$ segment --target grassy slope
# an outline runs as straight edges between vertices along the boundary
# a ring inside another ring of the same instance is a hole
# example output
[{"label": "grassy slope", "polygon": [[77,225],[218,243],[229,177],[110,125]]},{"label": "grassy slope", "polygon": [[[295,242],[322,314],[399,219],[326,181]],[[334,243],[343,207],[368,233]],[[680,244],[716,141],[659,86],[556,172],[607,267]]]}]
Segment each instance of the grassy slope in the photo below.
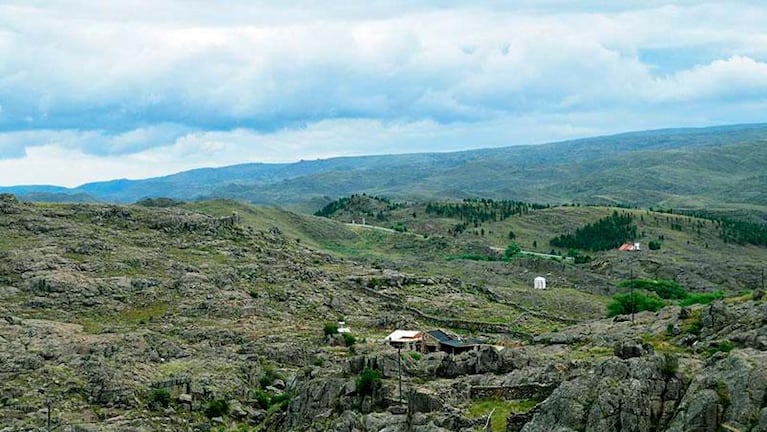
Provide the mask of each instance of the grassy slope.
[{"label": "grassy slope", "polygon": [[[393,235],[374,233],[354,242],[331,242],[324,245],[355,256],[386,260],[387,254],[403,268],[428,268],[432,271],[495,285],[525,287],[529,282],[523,271],[538,269],[563,277],[563,285],[598,292],[611,292],[616,282],[633,272],[638,277],[661,277],[678,279],[694,292],[721,289],[735,291],[756,287],[762,263],[767,257],[767,250],[749,245],[738,245],[721,242],[716,224],[707,220],[647,211],[618,209],[633,214],[640,234],[637,240],[646,246],[640,254],[629,254],[612,251],[589,253],[596,259],[590,264],[564,267],[563,271],[556,271],[556,265],[539,258],[525,258],[517,269],[520,273],[508,275],[502,263],[465,262],[445,261],[446,257],[467,253],[488,254],[504,249],[508,242],[509,230],[516,234],[515,240],[525,250],[546,253],[550,252],[549,240],[557,235],[573,231],[584,224],[593,222],[612,213],[614,208],[585,206],[556,207],[536,211],[497,222],[488,222],[453,237],[448,231],[459,220],[427,217],[424,204],[412,204],[389,212],[383,221],[368,218],[370,222],[388,226],[399,224],[407,226],[410,233]],[[648,241],[665,238],[661,251],[647,250]],[[362,218],[347,211],[340,216],[344,219]]]}]

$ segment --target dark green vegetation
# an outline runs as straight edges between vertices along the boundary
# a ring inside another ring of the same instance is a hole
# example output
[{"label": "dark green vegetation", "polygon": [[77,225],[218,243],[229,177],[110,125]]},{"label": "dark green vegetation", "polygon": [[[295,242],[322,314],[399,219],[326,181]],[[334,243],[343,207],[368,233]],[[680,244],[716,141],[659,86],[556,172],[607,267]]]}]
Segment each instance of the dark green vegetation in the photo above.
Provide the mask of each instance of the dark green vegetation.
[{"label": "dark green vegetation", "polygon": [[616,294],[608,307],[608,316],[644,311],[656,311],[665,306],[674,302],[683,307],[699,304],[704,305],[725,297],[722,291],[699,293],[689,293],[674,280],[633,279],[621,281],[618,285],[619,289],[624,292],[631,291],[627,294]]},{"label": "dark green vegetation", "polygon": [[247,164],[215,169],[198,169],[165,177],[143,180],[120,180],[88,184],[75,189],[30,186],[0,189],[20,194],[39,192],[59,194],[80,193],[102,201],[133,202],[146,197],[164,196],[184,200],[212,197],[234,198],[257,203],[277,204],[313,212],[338,197],[363,192],[369,195],[382,195],[399,200],[418,200],[480,198],[548,203],[572,202],[700,209],[765,213],[753,207],[767,205],[767,176],[763,175],[767,160],[767,125],[742,125],[699,129],[675,129],[632,133],[534,146],[519,146],[451,153],[340,158],[284,164]]},{"label": "dark green vegetation", "polygon": [[375,390],[381,386],[381,379],[382,377],[380,372],[374,369],[369,368],[365,368],[355,381],[357,393],[361,395],[372,395],[375,391]]},{"label": "dark green vegetation", "polygon": [[478,226],[482,223],[490,221],[502,221],[514,215],[520,215],[529,212],[530,210],[547,208],[548,205],[526,203],[514,201],[508,201],[504,200],[496,201],[489,199],[465,199],[461,202],[431,202],[427,204],[425,210],[428,215],[439,217],[444,217],[457,219],[467,224]]},{"label": "dark green vegetation", "polygon": [[631,214],[625,213],[620,214],[615,210],[612,215],[577,229],[574,233],[562,235],[554,238],[549,243],[552,247],[582,249],[593,251],[602,251],[616,248],[625,242],[637,238],[637,227],[633,222],[633,218]]},{"label": "dark green vegetation", "polygon": [[645,311],[650,311],[654,312],[663,308],[666,304],[663,300],[656,296],[640,292],[628,294],[617,294],[613,296],[613,301],[608,305],[607,312],[608,317],[612,317],[618,315],[635,313]]}]

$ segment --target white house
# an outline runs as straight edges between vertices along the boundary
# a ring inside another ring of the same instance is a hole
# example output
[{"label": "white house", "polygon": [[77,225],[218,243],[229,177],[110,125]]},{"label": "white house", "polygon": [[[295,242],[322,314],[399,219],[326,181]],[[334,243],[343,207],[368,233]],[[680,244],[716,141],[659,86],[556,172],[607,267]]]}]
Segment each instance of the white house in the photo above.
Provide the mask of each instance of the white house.
[{"label": "white house", "polygon": [[534,289],[546,289],[546,279],[543,277],[539,276],[534,279]]},{"label": "white house", "polygon": [[423,337],[423,332],[416,330],[396,330],[384,339],[388,344],[396,348],[402,348],[408,350],[420,350]]}]

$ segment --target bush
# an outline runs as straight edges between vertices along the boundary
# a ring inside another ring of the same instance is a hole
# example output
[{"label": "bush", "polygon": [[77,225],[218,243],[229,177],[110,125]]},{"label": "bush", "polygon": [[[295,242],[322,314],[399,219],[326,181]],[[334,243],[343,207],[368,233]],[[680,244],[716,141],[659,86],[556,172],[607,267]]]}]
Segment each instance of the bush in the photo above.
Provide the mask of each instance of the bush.
[{"label": "bush", "polygon": [[723,340],[717,345],[708,349],[707,354],[709,357],[712,356],[718,352],[728,353],[734,349],[734,345],[728,340]]},{"label": "bush", "polygon": [[272,403],[272,399],[269,394],[261,390],[256,390],[255,395],[255,399],[258,405],[263,409],[268,409]]},{"label": "bush", "polygon": [[521,249],[519,245],[515,242],[511,242],[507,247],[504,252],[504,258],[505,260],[509,260],[518,255],[521,253]]},{"label": "bush", "polygon": [[608,317],[624,314],[629,314],[633,312],[650,311],[655,311],[659,310],[665,306],[665,302],[657,296],[636,292],[632,294],[617,294],[613,296],[613,300],[608,306]]},{"label": "bush", "polygon": [[165,389],[161,388],[153,391],[151,395],[151,401],[155,404],[166,409],[169,405],[171,400],[171,395],[169,391]]},{"label": "bush", "polygon": [[338,325],[335,323],[328,323],[324,325],[323,330],[324,335],[327,336],[334,335],[338,333]]},{"label": "bush", "polygon": [[630,288],[639,289],[656,293],[661,299],[684,299],[687,295],[686,291],[675,280],[659,279],[632,279],[619,282],[619,287],[624,288]]},{"label": "bush", "polygon": [[662,245],[660,241],[655,240],[651,240],[648,245],[650,250],[660,250]]},{"label": "bush", "polygon": [[280,375],[276,372],[272,366],[268,366],[264,368],[264,373],[259,380],[259,383],[262,388],[266,388],[266,387],[271,385],[277,379],[281,379]]},{"label": "bush", "polygon": [[408,353],[412,359],[417,361],[421,360],[422,357],[420,353],[415,351],[412,351]]},{"label": "bush", "polygon": [[209,418],[221,417],[229,413],[229,405],[227,401],[223,400],[214,400],[208,404],[204,411],[205,416]]},{"label": "bush", "polygon": [[377,387],[381,386],[381,374],[376,370],[368,368],[365,368],[357,379],[356,382],[356,390],[358,394],[363,395],[372,395]]},{"label": "bush", "polygon": [[273,396],[271,400],[272,404],[272,405],[277,404],[281,404],[285,402],[289,402],[292,396],[288,393],[283,393],[278,395]]},{"label": "bush", "polygon": [[689,306],[695,304],[708,304],[716,300],[723,298],[724,294],[720,291],[709,293],[697,293],[688,295],[688,296],[679,302],[680,306]]},{"label": "bush", "polygon": [[349,333],[343,333],[342,336],[344,340],[345,346],[349,347],[353,346],[356,342],[356,337]]}]

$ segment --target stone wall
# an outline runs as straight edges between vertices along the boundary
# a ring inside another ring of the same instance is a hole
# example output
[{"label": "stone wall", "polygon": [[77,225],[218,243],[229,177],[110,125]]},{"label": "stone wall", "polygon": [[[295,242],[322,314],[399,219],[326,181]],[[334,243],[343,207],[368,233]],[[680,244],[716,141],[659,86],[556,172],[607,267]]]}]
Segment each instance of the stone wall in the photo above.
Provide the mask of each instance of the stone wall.
[{"label": "stone wall", "polygon": [[470,397],[473,399],[489,399],[526,400],[530,399],[539,400],[545,400],[557,388],[557,384],[539,384],[535,383],[531,384],[508,386],[473,386],[470,390]]}]

